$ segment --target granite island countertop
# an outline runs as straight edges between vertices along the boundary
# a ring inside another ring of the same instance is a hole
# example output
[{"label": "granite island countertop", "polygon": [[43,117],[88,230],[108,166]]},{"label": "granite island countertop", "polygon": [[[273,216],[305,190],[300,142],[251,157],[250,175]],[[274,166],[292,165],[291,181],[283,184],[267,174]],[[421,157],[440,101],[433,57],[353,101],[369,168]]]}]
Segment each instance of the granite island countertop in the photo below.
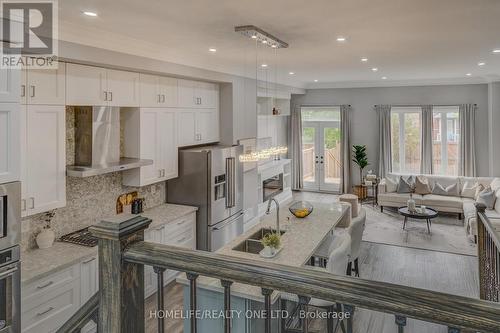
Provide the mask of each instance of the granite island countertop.
[{"label": "granite island countertop", "polygon": [[[346,205],[335,203],[328,204],[317,202],[311,202],[314,207],[312,214],[306,218],[300,219],[293,216],[288,210],[288,206],[280,207],[280,229],[285,231],[281,239],[282,249],[274,258],[263,258],[256,254],[237,251],[232,249],[261,228],[270,227],[275,228],[276,222],[275,210],[269,215],[262,217],[260,222],[243,234],[239,236],[216,252],[216,253],[239,258],[251,259],[271,263],[300,267],[306,264],[325,238],[346,215],[348,209]],[[260,288],[235,282],[231,287],[231,295],[261,302],[265,301]],[[197,280],[197,287],[222,293],[223,289],[218,279],[200,276]],[[182,275],[176,280],[182,284],[188,285],[188,280]],[[274,292],[272,298],[273,304],[280,292]]]},{"label": "granite island countertop", "polygon": [[[56,241],[52,247],[47,249],[35,249],[21,252],[21,281],[22,285],[26,285],[60,270],[64,269],[84,260],[97,255],[98,247],[88,247],[64,242]],[[197,211],[197,207],[172,204],[166,203],[146,210],[139,215],[152,219],[151,227],[170,223],[182,217]]]}]

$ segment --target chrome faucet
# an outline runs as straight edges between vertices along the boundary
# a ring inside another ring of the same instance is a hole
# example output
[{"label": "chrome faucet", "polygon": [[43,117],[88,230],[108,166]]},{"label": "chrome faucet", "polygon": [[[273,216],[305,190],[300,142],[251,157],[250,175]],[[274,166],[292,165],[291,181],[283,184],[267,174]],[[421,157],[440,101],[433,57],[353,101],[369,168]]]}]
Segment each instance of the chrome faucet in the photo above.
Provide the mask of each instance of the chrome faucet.
[{"label": "chrome faucet", "polygon": [[279,211],[280,207],[278,201],[274,198],[270,198],[268,202],[266,213],[266,215],[269,215],[270,213],[271,205],[272,201],[274,201],[276,206],[276,231],[279,236],[280,234],[280,224]]}]

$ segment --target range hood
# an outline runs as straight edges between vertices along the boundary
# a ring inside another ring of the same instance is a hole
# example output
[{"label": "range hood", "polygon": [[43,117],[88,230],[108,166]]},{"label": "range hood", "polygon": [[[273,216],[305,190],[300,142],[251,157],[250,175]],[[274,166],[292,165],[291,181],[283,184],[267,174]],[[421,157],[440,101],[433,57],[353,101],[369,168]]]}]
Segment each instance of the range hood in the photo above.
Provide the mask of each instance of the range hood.
[{"label": "range hood", "polygon": [[67,175],[71,177],[87,177],[132,169],[153,164],[153,160],[149,160],[134,158],[120,157],[120,111],[119,107],[74,107],[75,117],[75,165],[67,166]]}]

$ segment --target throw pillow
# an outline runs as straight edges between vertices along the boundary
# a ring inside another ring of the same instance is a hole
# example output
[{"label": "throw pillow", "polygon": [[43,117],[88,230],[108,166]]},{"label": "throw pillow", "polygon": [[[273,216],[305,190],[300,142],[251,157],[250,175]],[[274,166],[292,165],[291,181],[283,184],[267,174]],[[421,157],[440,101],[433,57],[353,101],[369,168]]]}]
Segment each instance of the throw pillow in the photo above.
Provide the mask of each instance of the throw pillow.
[{"label": "throw pillow", "polygon": [[413,191],[413,187],[412,176],[410,176],[406,181],[401,175],[399,181],[399,182],[397,190],[397,193],[412,193]]},{"label": "throw pillow", "polygon": [[431,189],[429,184],[427,178],[422,176],[417,176],[415,182],[415,193],[418,194],[424,195],[429,194],[431,193]]},{"label": "throw pillow", "polygon": [[432,191],[432,194],[447,196],[459,196],[458,185],[457,183],[447,186],[449,187],[444,188],[440,183],[436,183]]},{"label": "throw pillow", "polygon": [[391,193],[392,193],[396,192],[398,187],[398,183],[397,181],[392,179],[388,177],[384,180],[386,181],[386,192]]},{"label": "throw pillow", "polygon": [[478,191],[478,189],[483,185],[479,186],[481,185],[477,182],[476,181],[473,185],[471,182],[466,182],[463,187],[462,190],[461,195],[462,197],[476,199],[477,195],[481,190]]},{"label": "throw pillow", "polygon": [[493,209],[495,205],[496,198],[496,194],[489,185],[484,190],[480,192],[476,201],[477,203],[481,203],[485,205],[487,209]]}]

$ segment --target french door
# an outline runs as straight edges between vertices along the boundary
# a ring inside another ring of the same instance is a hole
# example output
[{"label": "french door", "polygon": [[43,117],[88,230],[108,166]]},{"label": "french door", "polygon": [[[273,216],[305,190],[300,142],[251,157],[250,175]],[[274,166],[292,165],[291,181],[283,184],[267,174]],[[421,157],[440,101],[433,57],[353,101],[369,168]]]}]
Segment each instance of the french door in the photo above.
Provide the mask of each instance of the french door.
[{"label": "french door", "polygon": [[303,175],[304,189],[316,191],[339,192],[340,190],[341,172],[342,168],[340,154],[340,121],[302,121],[302,141],[303,163]]}]

